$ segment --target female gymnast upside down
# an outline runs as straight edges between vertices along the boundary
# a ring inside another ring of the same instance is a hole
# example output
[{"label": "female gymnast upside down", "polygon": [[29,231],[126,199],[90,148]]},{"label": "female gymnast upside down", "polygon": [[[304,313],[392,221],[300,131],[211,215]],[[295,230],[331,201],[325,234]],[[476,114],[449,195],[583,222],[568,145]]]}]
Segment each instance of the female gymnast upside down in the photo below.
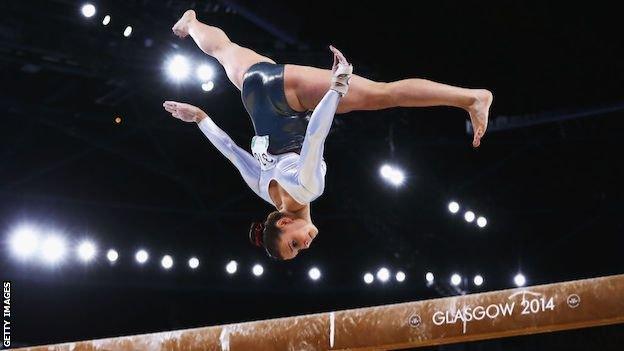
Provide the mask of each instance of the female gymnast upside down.
[{"label": "female gymnast upside down", "polygon": [[199,22],[193,10],[188,10],[171,29],[180,38],[190,35],[202,51],[218,60],[224,68],[230,81],[241,91],[243,103],[252,120],[256,135],[252,140],[252,156],[233,142],[202,110],[192,105],[169,101],[164,103],[163,107],[175,117],[187,122],[196,122],[214,146],[236,166],[246,183],[256,194],[276,208],[263,223],[254,223],[250,231],[250,239],[255,245],[264,247],[268,255],[277,259],[292,259],[302,250],[307,249],[319,232],[310,217],[310,203],[323,193],[326,167],[323,157],[323,146],[335,114],[358,110],[377,110],[394,107],[454,106],[467,110],[474,129],[473,147],[478,147],[487,127],[489,110],[493,97],[489,90],[459,88],[422,79],[407,79],[388,83],[376,82],[352,74],[352,67],[337,49],[330,47],[334,54],[334,64],[331,71],[306,66],[277,64],[271,59],[233,43],[221,29]]}]

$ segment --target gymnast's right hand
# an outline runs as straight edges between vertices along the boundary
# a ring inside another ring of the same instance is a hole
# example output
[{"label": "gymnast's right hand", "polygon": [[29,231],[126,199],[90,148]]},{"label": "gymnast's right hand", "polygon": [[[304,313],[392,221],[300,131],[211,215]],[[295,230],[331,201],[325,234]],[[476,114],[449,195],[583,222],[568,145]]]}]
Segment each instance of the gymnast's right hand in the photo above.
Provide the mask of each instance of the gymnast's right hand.
[{"label": "gymnast's right hand", "polygon": [[163,104],[164,109],[170,113],[174,117],[186,122],[194,122],[198,123],[207,116],[204,111],[197,107],[189,104],[172,101],[165,101]]}]

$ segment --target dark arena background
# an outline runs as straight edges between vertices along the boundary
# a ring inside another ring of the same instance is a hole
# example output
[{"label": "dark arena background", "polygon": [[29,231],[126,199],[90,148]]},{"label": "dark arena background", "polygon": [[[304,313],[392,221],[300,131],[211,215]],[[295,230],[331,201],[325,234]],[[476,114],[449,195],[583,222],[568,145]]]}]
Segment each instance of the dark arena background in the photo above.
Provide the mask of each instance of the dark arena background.
[{"label": "dark arena background", "polygon": [[[10,299],[5,293],[4,306],[10,305],[10,347],[16,348],[228,324],[441,298],[461,298],[486,292],[624,274],[623,247],[624,55],[620,12],[599,3],[420,1],[154,1],[144,0],[88,2],[52,0],[48,1],[2,1],[0,25],[0,63],[2,119],[0,134],[0,277],[10,283]],[[231,40],[280,62],[330,68],[333,59],[327,45],[339,47],[360,75],[382,82],[414,77],[465,87],[487,87],[494,95],[488,130],[479,149],[472,149],[468,115],[460,109],[445,107],[401,108],[336,115],[324,152],[328,167],[325,192],[312,206],[313,219],[320,231],[311,248],[292,261],[274,261],[248,242],[249,223],[264,219],[272,209],[246,186],[233,166],[209,143],[196,126],[172,118],[161,106],[166,99],[197,104],[240,145],[247,149],[254,132],[238,92],[216,60],[200,51],[190,38],[178,39],[170,29],[186,9],[194,9],[200,21],[222,28]],[[596,327],[498,338],[468,342],[427,344],[423,350],[623,350],[624,324],[596,322]],[[170,76],[185,68],[171,66],[176,54],[185,58],[190,72],[185,80]],[[623,321],[623,290],[615,290],[615,320]],[[137,250],[146,250],[147,262],[136,262]],[[200,79],[195,73],[199,65],[208,65]]]}]

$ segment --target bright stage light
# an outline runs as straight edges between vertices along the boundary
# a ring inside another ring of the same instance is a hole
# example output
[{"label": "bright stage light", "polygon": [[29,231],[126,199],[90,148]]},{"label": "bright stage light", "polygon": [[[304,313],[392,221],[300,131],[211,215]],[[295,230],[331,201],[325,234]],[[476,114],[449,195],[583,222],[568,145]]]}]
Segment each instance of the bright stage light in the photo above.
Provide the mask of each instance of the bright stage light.
[{"label": "bright stage light", "polygon": [[384,267],[379,269],[376,275],[378,280],[385,283],[386,282],[389,280],[390,274],[389,270],[386,268]]},{"label": "bright stage light", "polygon": [[130,26],[127,26],[124,31],[123,33],[124,37],[129,37],[131,34],[133,30],[134,29]]},{"label": "bright stage light", "polygon": [[103,18],[102,23],[105,26],[109,24],[111,20],[111,16],[109,15],[107,15]]},{"label": "bright stage light", "polygon": [[448,206],[449,211],[454,214],[458,212],[460,208],[459,204],[457,202],[453,201],[449,203]]},{"label": "bright stage light", "polygon": [[258,277],[262,275],[264,271],[263,267],[259,264],[257,264],[253,266],[252,271],[255,276]]},{"label": "bright stage light", "polygon": [[113,249],[109,249],[107,253],[107,258],[112,264],[112,262],[116,262],[119,257],[119,255],[117,251]]},{"label": "bright stage light", "polygon": [[403,172],[399,170],[395,170],[391,176],[390,176],[389,180],[393,185],[397,186],[402,185],[405,179],[405,176]]},{"label": "bright stage light", "polygon": [[454,286],[458,286],[461,282],[461,277],[460,275],[455,273],[451,277],[451,284]]},{"label": "bright stage light", "polygon": [[309,270],[308,274],[310,278],[311,279],[315,281],[321,278],[321,273],[319,269],[315,267],[314,267]]},{"label": "bright stage light", "polygon": [[207,82],[211,80],[214,76],[214,71],[213,67],[207,64],[201,64],[196,70],[196,74],[200,81],[203,82]]},{"label": "bright stage light", "polygon": [[380,175],[387,181],[395,186],[402,185],[405,180],[405,176],[403,172],[399,169],[395,167],[385,164],[380,169]]},{"label": "bright stage light", "polygon": [[137,251],[136,255],[135,253],[135,258],[138,263],[142,264],[146,263],[149,258],[149,254],[145,250],[141,249],[142,250]]},{"label": "bright stage light", "polygon": [[477,225],[482,228],[486,226],[487,224],[487,219],[485,217],[479,216],[477,220]]},{"label": "bright stage light", "polygon": [[387,165],[383,165],[380,169],[380,174],[383,178],[387,179],[390,178],[391,174],[393,173],[393,169],[391,166]]},{"label": "bright stage light", "polygon": [[369,273],[366,273],[363,278],[365,283],[367,284],[371,284],[374,280],[374,278],[373,274]]},{"label": "bright stage light", "polygon": [[524,275],[520,273],[518,273],[514,278],[514,282],[516,286],[521,287],[525,285],[526,284],[526,280]]},{"label": "bright stage light", "polygon": [[476,286],[481,286],[483,284],[484,280],[482,276],[480,275],[476,275],[473,280],[473,281]]},{"label": "bright stage light", "polygon": [[89,3],[82,5],[81,11],[83,15],[84,16],[88,18],[89,18],[95,15],[96,11],[96,10],[95,6]]},{"label": "bright stage light", "polygon": [[215,85],[213,81],[208,81],[210,82],[204,83],[201,86],[201,87],[204,92],[208,92],[213,90]]},{"label": "bright stage light", "polygon": [[464,215],[464,219],[468,222],[470,223],[474,221],[475,217],[475,214],[471,211],[466,211]]},{"label": "bright stage light", "polygon": [[183,80],[189,75],[190,71],[190,66],[188,60],[184,56],[180,55],[176,55],[167,61],[167,69],[168,73],[173,79],[178,80]]},{"label": "bright stage light", "polygon": [[226,265],[226,272],[229,274],[233,274],[237,272],[238,265],[236,261],[232,260]]},{"label": "bright stage light", "polygon": [[173,260],[171,256],[170,255],[166,255],[162,257],[161,264],[163,268],[168,270],[168,269],[172,268],[173,264]]},{"label": "bright stage light", "polygon": [[396,273],[395,277],[397,281],[397,282],[401,282],[405,281],[406,277],[405,273],[401,271],[400,271]]},{"label": "bright stage light", "polygon": [[26,259],[32,256],[39,246],[39,235],[36,228],[26,225],[22,225],[14,230],[14,231],[11,235],[10,242],[10,246],[14,254],[21,259]]},{"label": "bright stage light", "polygon": [[427,272],[425,276],[426,281],[430,284],[434,282],[434,274],[431,272]]},{"label": "bright stage light", "polygon": [[84,241],[78,246],[77,251],[79,257],[82,261],[87,262],[92,260],[95,256],[97,252],[95,245],[92,242],[88,241]]},{"label": "bright stage light", "polygon": [[200,262],[198,258],[194,257],[193,257],[189,259],[188,264],[191,269],[197,269],[199,266]]},{"label": "bright stage light", "polygon": [[41,248],[42,250],[42,257],[45,262],[52,264],[60,262],[64,257],[66,253],[66,245],[64,239],[57,235],[52,235],[47,237],[43,243]]}]

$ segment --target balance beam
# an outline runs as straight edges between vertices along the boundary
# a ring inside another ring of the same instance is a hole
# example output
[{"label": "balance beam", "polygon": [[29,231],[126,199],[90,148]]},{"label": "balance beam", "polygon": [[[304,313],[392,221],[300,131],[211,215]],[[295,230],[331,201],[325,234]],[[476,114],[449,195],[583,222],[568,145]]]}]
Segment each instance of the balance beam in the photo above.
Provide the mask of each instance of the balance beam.
[{"label": "balance beam", "polygon": [[20,350],[49,351],[143,350],[147,351],[164,350],[267,351],[272,350],[375,350],[408,348],[491,339],[613,324],[624,323],[624,274],[605,277],[445,298],[284,318],[174,331],[27,348]]}]

